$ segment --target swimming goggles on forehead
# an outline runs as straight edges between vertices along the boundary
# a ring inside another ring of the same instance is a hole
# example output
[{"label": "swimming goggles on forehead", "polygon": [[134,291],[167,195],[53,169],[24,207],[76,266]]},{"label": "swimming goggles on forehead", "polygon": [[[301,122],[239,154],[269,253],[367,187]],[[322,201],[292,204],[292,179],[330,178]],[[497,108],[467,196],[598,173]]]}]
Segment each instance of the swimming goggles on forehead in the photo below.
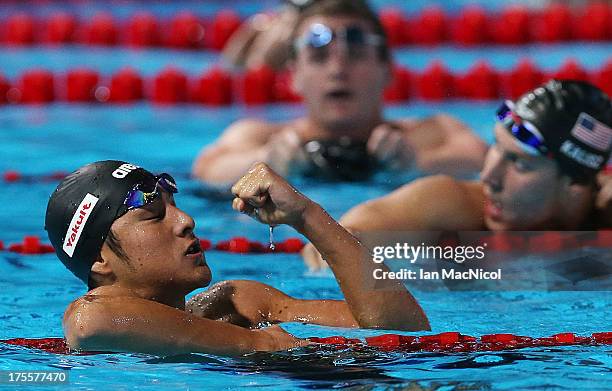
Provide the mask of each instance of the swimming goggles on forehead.
[{"label": "swimming goggles on forehead", "polygon": [[514,137],[514,138],[520,142],[520,146],[528,153],[532,155],[548,155],[549,150],[545,144],[543,136],[534,125],[529,122],[522,119],[513,112],[514,104],[510,101],[505,101],[497,111],[496,118],[501,123],[507,128]]},{"label": "swimming goggles on forehead", "polygon": [[313,23],[302,36],[295,40],[294,45],[296,52],[307,47],[312,49],[319,50],[326,48],[335,40],[342,42],[348,49],[349,56],[356,56],[362,53],[351,49],[369,46],[379,46],[383,44],[383,38],[379,35],[367,32],[361,26],[353,25],[338,29],[335,31],[329,27],[321,23]]},{"label": "swimming goggles on forehead", "polygon": [[284,0],[284,1],[287,5],[291,6],[300,11],[305,9],[309,7],[314,1],[315,0]]},{"label": "swimming goggles on forehead", "polygon": [[163,173],[151,178],[151,180],[145,181],[135,185],[128,193],[124,201],[124,206],[126,207],[126,211],[142,207],[155,201],[161,196],[160,189],[173,194],[178,192],[175,180],[169,174]]}]

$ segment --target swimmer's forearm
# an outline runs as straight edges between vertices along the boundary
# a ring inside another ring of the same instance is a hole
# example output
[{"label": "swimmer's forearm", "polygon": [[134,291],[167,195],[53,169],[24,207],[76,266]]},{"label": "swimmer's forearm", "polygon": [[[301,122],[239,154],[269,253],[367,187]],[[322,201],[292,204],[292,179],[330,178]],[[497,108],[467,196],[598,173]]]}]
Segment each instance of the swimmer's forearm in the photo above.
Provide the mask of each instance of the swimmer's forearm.
[{"label": "swimmer's forearm", "polygon": [[375,268],[382,268],[388,271],[384,265],[378,265],[372,262],[371,256],[365,247],[352,235],[335,221],[317,204],[313,203],[305,209],[303,226],[296,228],[303,234],[308,237],[330,266],[344,294],[348,305],[353,315],[361,327],[384,328],[411,330],[429,329],[429,324],[425,314],[415,299],[399,280],[386,280],[376,281],[376,287],[372,276]]},{"label": "swimmer's forearm", "polygon": [[290,298],[292,299],[283,303],[284,312],[278,311],[275,322],[300,322],[335,327],[358,327],[359,325],[353,316],[350,309],[345,301],[339,300],[307,300]]},{"label": "swimmer's forearm", "polygon": [[211,320],[220,328],[201,328],[193,325],[191,330],[181,333],[176,330],[166,330],[175,336],[165,337],[163,333],[156,336],[150,336],[145,333],[141,334],[135,333],[124,338],[120,336],[113,336],[107,339],[102,339],[88,350],[101,350],[139,352],[155,354],[169,355],[191,353],[203,353],[230,356],[238,356],[255,352],[267,352],[285,350],[294,347],[298,344],[298,340],[288,334],[283,338],[279,339],[275,335],[268,333],[265,329],[255,330],[246,329],[239,326]]},{"label": "swimmer's forearm", "polygon": [[148,333],[135,331],[123,332],[116,330],[112,332],[68,339],[72,349],[90,351],[135,352],[162,355],[170,355],[194,353],[203,353],[230,356],[237,356],[258,351],[269,351],[280,350],[275,348],[273,339],[269,336],[256,330],[247,330],[227,323],[228,329],[235,326],[236,330],[228,330],[223,334],[218,335],[213,344],[210,340],[210,336],[206,335],[204,330],[200,330],[198,334],[187,332],[168,337],[163,333],[155,336]]}]

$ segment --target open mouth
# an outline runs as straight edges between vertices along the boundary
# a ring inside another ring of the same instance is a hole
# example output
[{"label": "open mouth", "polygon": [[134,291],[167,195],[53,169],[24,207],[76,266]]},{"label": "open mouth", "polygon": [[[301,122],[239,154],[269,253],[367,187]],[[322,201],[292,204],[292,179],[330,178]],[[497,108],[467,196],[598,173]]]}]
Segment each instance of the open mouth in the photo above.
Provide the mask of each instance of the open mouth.
[{"label": "open mouth", "polygon": [[500,219],[502,215],[502,207],[500,202],[495,201],[488,199],[486,202],[485,209],[485,213],[491,218],[496,219]]},{"label": "open mouth", "polygon": [[206,266],[205,256],[201,247],[200,241],[196,238],[188,248],[185,252],[185,257],[192,259],[195,263],[195,266]]},{"label": "open mouth", "polygon": [[331,91],[326,94],[326,98],[336,100],[343,100],[350,99],[353,95],[349,90],[345,89],[336,89]]},{"label": "open mouth", "polygon": [[199,240],[196,239],[187,250],[186,249],[185,255],[195,255],[201,253],[202,253],[201,245],[200,244]]}]

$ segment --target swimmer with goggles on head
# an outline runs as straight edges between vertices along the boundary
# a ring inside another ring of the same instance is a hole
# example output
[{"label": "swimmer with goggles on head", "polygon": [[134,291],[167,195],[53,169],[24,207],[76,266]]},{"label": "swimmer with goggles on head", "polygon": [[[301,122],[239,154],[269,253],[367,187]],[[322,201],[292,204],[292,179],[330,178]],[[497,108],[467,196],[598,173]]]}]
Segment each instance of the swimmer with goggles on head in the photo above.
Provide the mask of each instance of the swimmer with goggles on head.
[{"label": "swimmer with goggles on head", "polygon": [[298,18],[286,29],[287,43],[281,53],[288,58],[291,91],[303,98],[304,115],[284,121],[269,122],[253,118],[243,119],[229,126],[214,143],[206,145],[194,162],[192,170],[193,177],[218,186],[227,186],[258,160],[264,162],[282,175],[301,176],[337,181],[366,179],[377,172],[412,173],[417,172],[466,176],[480,170],[486,151],[486,144],[467,126],[451,116],[440,114],[420,119],[407,116],[390,119],[385,114],[385,92],[396,74],[392,57],[383,26],[376,12],[363,0],[316,0],[300,10]]},{"label": "swimmer with goggles on head", "polygon": [[174,194],[178,191],[173,178],[167,174],[156,175],[136,165],[122,161],[106,160],[89,164],[68,175],[50,196],[45,219],[45,228],[58,257],[70,272],[87,285],[88,292],[68,306],[63,319],[64,331],[69,348],[88,351],[137,352],[163,355],[196,352],[226,355],[238,355],[259,351],[283,350],[309,344],[276,326],[259,329],[261,325],[298,321],[333,326],[417,330],[430,329],[427,317],[413,296],[399,281],[387,281],[375,289],[362,283],[362,276],[369,276],[376,265],[371,262],[369,251],[337,223],[317,204],[302,194],[262,162],[253,165],[232,188],[232,208],[267,225],[287,224],[311,240],[329,260],[346,300],[306,300],[294,298],[268,285],[256,281],[228,280],[220,282],[186,301],[186,294],[211,283],[212,274],[195,233],[195,222],[191,216],[177,206]]},{"label": "swimmer with goggles on head", "polygon": [[544,142],[544,138],[535,126],[528,121],[524,120],[519,117],[514,112],[515,105],[512,101],[506,100],[497,111],[496,116],[497,120],[505,127],[506,127],[519,143],[518,143],[525,152],[531,155],[542,155],[547,156],[549,151]]}]

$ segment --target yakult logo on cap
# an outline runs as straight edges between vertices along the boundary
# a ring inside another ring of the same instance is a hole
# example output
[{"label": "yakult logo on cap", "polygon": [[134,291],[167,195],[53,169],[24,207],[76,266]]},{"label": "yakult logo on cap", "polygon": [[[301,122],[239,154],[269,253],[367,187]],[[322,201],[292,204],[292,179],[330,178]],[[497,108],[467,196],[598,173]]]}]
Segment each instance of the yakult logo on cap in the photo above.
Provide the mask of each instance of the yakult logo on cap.
[{"label": "yakult logo on cap", "polygon": [[125,178],[130,172],[140,167],[127,163],[123,163],[125,164],[120,165],[117,169],[113,171],[112,176],[116,178],[121,179]]},{"label": "yakult logo on cap", "polygon": [[63,245],[63,250],[69,257],[73,256],[75,249],[85,225],[94,207],[98,201],[98,198],[89,193],[88,193],[81,202],[71,220]]}]

